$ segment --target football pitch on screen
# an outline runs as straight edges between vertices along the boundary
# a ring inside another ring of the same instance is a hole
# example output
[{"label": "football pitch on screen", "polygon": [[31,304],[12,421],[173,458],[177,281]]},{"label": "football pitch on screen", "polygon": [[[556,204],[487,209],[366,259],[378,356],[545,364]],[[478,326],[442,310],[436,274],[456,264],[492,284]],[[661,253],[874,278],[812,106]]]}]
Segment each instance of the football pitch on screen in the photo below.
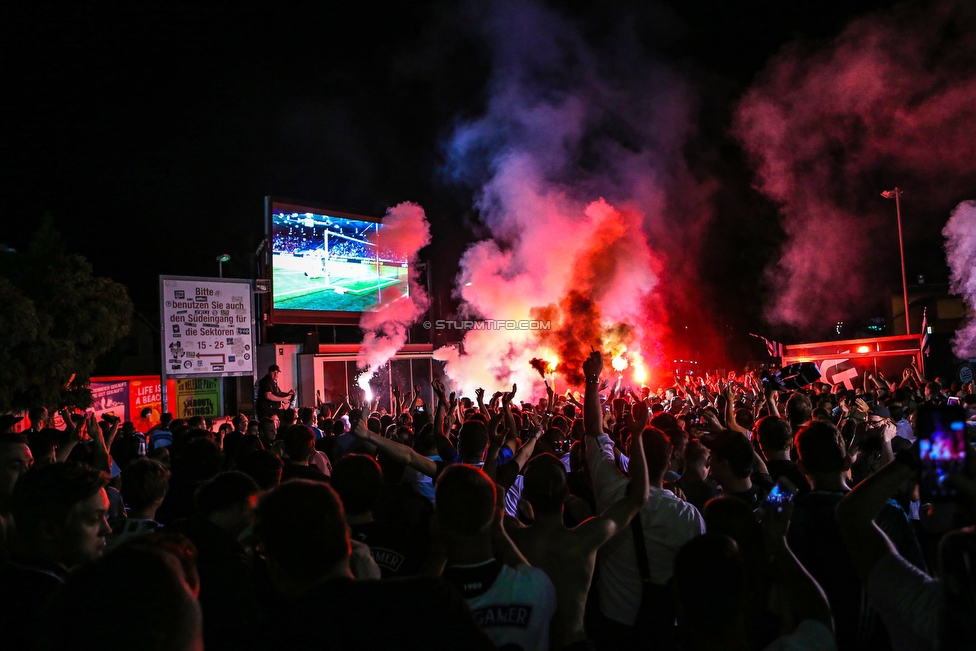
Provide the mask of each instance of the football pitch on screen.
[{"label": "football pitch on screen", "polygon": [[300,270],[282,269],[275,266],[274,271],[274,301],[276,309],[285,310],[346,311],[363,311],[376,305],[378,292],[393,285],[400,285],[404,294],[408,291],[407,269],[403,268],[386,266],[380,275],[371,274],[367,276],[347,277],[332,275],[328,277],[310,277]]}]

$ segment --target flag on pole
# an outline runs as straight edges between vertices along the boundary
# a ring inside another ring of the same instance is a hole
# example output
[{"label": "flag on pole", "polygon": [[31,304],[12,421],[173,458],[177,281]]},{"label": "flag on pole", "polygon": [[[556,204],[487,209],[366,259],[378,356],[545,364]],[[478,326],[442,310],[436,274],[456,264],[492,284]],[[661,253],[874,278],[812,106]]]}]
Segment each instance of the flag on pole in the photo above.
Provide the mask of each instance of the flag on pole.
[{"label": "flag on pole", "polygon": [[922,337],[921,344],[921,349],[924,355],[928,356],[930,354],[929,335],[929,329],[927,321],[927,306],[923,310],[923,316],[921,326]]},{"label": "flag on pole", "polygon": [[769,357],[783,357],[784,353],[784,348],[783,344],[771,340],[758,334],[750,333],[750,336],[760,338],[765,344]]}]

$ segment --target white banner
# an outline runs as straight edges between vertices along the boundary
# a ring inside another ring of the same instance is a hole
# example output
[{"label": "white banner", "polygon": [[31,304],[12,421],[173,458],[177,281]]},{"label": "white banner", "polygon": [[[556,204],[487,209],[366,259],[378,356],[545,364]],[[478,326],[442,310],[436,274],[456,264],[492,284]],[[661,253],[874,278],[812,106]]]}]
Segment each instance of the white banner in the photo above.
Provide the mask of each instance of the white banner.
[{"label": "white banner", "polygon": [[170,377],[208,377],[253,376],[254,364],[254,342],[253,293],[250,281],[246,280],[160,276],[160,289],[164,375]]}]

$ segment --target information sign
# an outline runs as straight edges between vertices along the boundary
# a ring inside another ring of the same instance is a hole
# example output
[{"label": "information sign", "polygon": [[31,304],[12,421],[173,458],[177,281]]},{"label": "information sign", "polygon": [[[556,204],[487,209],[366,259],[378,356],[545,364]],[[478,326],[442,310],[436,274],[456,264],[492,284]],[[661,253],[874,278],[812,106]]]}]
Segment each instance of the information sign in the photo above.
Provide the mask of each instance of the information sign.
[{"label": "information sign", "polygon": [[165,376],[173,378],[254,376],[254,344],[253,291],[249,280],[160,276],[160,292],[162,323],[163,369]]}]

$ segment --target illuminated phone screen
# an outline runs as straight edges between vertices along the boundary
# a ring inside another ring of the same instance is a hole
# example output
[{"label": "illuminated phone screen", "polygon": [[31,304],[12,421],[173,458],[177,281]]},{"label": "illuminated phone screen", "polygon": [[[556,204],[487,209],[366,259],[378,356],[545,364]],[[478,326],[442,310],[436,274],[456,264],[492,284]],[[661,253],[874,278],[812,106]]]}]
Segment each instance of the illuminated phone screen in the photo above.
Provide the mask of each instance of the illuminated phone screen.
[{"label": "illuminated phone screen", "polygon": [[920,487],[923,499],[942,499],[956,497],[957,491],[946,481],[952,476],[965,470],[967,449],[965,415],[961,409],[948,407],[935,409],[925,414],[920,414],[919,432]]}]

